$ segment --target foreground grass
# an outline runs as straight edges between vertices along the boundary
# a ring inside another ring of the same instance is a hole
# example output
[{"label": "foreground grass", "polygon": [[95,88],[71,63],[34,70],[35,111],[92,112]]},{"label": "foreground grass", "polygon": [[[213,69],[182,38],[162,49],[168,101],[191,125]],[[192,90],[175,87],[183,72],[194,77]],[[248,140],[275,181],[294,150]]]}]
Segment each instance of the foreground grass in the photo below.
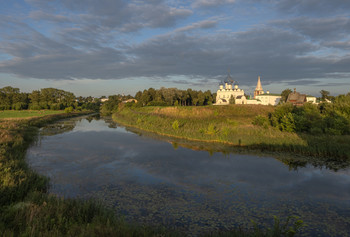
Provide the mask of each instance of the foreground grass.
[{"label": "foreground grass", "polygon": [[223,143],[234,146],[262,150],[295,153],[308,156],[333,158],[339,161],[346,161],[350,160],[350,136],[330,136],[328,135],[316,136],[305,134],[282,132],[275,128],[268,126],[256,126],[251,123],[257,115],[267,117],[269,113],[274,112],[274,107],[270,106],[252,105],[231,105],[229,106],[185,107],[159,107],[123,108],[113,115],[114,120],[125,125],[164,135],[198,141],[214,142]]},{"label": "foreground grass", "polygon": [[59,114],[63,112],[62,110],[22,110],[18,111],[14,110],[7,110],[3,111],[0,111],[0,119],[14,119],[23,118],[40,117],[48,115],[57,114]]},{"label": "foreground grass", "polygon": [[[177,231],[160,227],[144,226],[127,223],[121,218],[95,201],[70,199],[63,199],[47,193],[48,179],[32,171],[25,162],[25,151],[36,136],[39,127],[51,122],[61,119],[83,114],[79,114],[59,114],[20,120],[0,120],[0,218],[0,236],[7,236],[181,236]],[[275,226],[271,229],[263,230],[256,228],[250,230],[240,229],[235,229],[224,232],[211,233],[207,236],[293,236],[301,226],[301,221],[297,219],[288,225],[281,225],[275,219]]]}]

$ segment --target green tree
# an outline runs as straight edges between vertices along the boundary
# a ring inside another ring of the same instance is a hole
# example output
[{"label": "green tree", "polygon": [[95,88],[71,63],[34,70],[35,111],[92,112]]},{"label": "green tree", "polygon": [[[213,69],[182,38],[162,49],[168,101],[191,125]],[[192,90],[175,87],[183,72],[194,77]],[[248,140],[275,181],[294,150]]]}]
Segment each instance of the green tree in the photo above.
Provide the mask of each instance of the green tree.
[{"label": "green tree", "polygon": [[281,100],[282,102],[286,102],[290,93],[292,93],[292,90],[288,88],[284,90],[283,90],[281,94],[281,98],[282,96]]},{"label": "green tree", "polygon": [[324,100],[329,99],[330,92],[325,90],[321,90],[320,92],[322,101],[326,101]]}]

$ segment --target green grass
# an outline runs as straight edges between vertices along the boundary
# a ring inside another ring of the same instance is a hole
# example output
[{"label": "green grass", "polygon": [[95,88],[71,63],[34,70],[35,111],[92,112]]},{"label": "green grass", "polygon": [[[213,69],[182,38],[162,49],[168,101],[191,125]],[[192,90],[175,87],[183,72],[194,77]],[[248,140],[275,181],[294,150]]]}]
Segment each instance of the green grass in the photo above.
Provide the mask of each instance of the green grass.
[{"label": "green grass", "polygon": [[[27,119],[7,120],[0,120],[0,236],[183,236],[174,229],[167,229],[163,227],[147,226],[137,224],[127,223],[119,216],[96,201],[90,200],[64,199],[46,193],[48,186],[48,179],[32,171],[25,162],[25,156],[26,150],[30,144],[35,138],[39,127],[57,120],[74,116],[82,115],[84,113],[73,113],[69,114],[59,114]],[[273,226],[273,233],[270,229],[264,230],[258,229],[252,230],[234,229],[227,232],[223,232],[210,234],[210,236],[271,236],[271,232],[275,236],[283,236],[287,229],[283,229],[281,224]],[[294,222],[291,227],[298,230],[292,226],[297,222]]]},{"label": "green grass", "polygon": [[23,118],[40,117],[48,115],[63,113],[65,112],[62,110],[57,110],[59,111],[53,110],[39,110],[41,111],[35,110],[22,110],[18,111],[12,110],[7,110],[3,111],[0,111],[0,119],[6,119]]},{"label": "green grass", "polygon": [[224,143],[233,146],[266,151],[295,153],[308,156],[321,157],[328,157],[341,161],[350,161],[350,136],[332,136],[326,135],[320,136],[283,132],[276,128],[267,125],[263,126],[253,125],[254,119],[258,116],[267,118],[269,113],[274,112],[274,107],[270,106],[252,105],[232,105],[228,106],[185,107],[160,107],[122,108],[113,115],[113,119],[118,122],[125,125],[135,127],[147,131],[169,136],[197,141],[202,141],[220,143]]}]

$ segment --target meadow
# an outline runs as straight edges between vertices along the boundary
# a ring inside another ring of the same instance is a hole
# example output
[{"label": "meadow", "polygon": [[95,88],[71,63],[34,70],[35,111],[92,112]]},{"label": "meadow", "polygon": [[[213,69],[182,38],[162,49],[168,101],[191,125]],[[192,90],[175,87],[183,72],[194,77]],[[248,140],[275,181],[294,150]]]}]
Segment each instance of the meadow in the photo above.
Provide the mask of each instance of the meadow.
[{"label": "meadow", "polygon": [[20,111],[14,110],[3,110],[5,111],[0,111],[0,119],[14,119],[23,118],[40,117],[48,115],[57,114],[62,113],[62,110],[18,110]]},{"label": "meadow", "polygon": [[148,106],[144,107],[121,107],[117,112],[113,114],[113,119],[117,122],[122,124],[158,134],[196,141],[203,141],[213,143],[221,143],[237,147],[264,151],[283,152],[321,158],[332,159],[342,162],[350,158],[350,135],[330,135],[322,134],[317,136],[305,133],[287,132],[271,126],[266,122],[259,124],[259,120],[268,121],[269,114],[273,113],[276,108],[272,106],[250,105],[229,105],[227,106],[157,107]]}]

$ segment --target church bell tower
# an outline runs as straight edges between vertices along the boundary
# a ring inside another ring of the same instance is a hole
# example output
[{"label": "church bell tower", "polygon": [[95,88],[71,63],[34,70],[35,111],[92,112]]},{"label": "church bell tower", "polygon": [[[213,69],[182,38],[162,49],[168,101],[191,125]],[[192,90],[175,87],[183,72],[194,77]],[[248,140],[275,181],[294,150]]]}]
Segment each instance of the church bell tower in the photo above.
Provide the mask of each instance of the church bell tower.
[{"label": "church bell tower", "polygon": [[256,98],[256,96],[264,93],[263,90],[261,83],[260,76],[258,76],[258,80],[257,85],[254,92],[254,98]]}]

